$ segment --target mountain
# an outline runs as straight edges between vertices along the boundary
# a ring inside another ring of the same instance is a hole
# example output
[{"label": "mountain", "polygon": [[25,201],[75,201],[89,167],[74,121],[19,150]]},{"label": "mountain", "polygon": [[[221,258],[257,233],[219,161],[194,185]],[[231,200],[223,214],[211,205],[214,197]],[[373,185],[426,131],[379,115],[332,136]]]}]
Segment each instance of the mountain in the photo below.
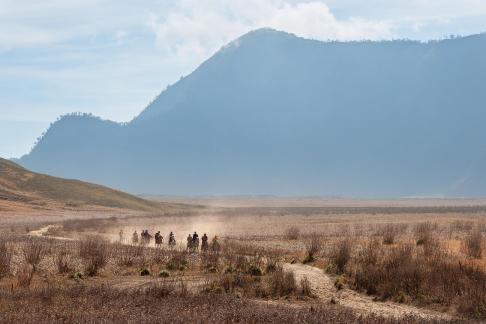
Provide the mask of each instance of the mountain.
[{"label": "mountain", "polygon": [[427,196],[486,196],[486,57],[486,34],[428,42],[402,40],[377,42],[321,42],[267,29],[248,33],[224,47],[191,74],[166,89],[138,116],[128,124],[118,124],[86,115],[68,115],[55,122],[30,153],[20,160],[23,165],[38,171],[97,182],[132,192],[163,194],[229,194],[324,195],[374,197]]},{"label": "mountain", "polygon": [[119,208],[143,211],[160,211],[164,205],[159,203],[149,201],[118,191],[105,187],[76,180],[68,180],[31,172],[12,162],[0,158],[0,210],[12,208],[31,208],[40,207],[48,209],[64,208],[95,207]]}]

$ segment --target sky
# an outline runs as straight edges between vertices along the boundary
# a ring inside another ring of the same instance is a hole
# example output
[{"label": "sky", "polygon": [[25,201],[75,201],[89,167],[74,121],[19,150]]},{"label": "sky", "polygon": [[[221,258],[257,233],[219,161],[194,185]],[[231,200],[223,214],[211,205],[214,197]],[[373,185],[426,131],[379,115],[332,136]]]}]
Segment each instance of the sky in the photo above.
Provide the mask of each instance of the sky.
[{"label": "sky", "polygon": [[192,71],[224,45],[251,30],[268,27],[293,33],[299,36],[320,40],[354,40],[411,39],[422,40],[439,39],[452,35],[469,35],[486,31],[486,0],[228,0],[144,0],[134,1],[100,0],[0,0],[0,157],[18,157],[29,152],[35,140],[58,116],[71,112],[89,112],[106,119],[124,122],[130,120],[143,110],[150,101],[164,89]]}]

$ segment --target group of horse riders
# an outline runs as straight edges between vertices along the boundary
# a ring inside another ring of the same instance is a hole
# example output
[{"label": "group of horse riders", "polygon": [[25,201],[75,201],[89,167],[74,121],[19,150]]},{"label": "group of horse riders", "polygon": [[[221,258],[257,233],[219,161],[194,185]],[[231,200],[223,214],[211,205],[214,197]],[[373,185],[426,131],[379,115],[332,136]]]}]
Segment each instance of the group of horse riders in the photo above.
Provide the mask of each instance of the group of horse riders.
[{"label": "group of horse riders", "polygon": [[[132,244],[140,244],[146,245],[150,244],[152,236],[147,230],[143,230],[140,234],[140,240],[136,229],[132,235]],[[198,250],[200,244],[199,235],[195,231],[193,235],[189,234],[187,238],[187,250],[194,251]],[[209,248],[208,237],[205,232],[201,239],[201,251],[206,252]],[[160,230],[154,235],[155,243],[155,247],[162,247],[163,243],[163,237],[160,233]],[[218,251],[220,247],[217,236],[214,236],[211,243],[211,249],[214,251]],[[176,244],[176,240],[172,231],[169,235],[168,246],[172,249]],[[121,241],[123,241],[123,232],[124,231],[120,230],[119,235]]]},{"label": "group of horse riders", "polygon": [[[187,250],[198,250],[200,244],[199,237],[197,233],[196,231],[193,235],[189,234],[187,238]],[[201,239],[202,244],[201,245],[201,251],[207,251],[209,247],[207,234],[205,232]],[[218,239],[215,236],[216,240]]]}]

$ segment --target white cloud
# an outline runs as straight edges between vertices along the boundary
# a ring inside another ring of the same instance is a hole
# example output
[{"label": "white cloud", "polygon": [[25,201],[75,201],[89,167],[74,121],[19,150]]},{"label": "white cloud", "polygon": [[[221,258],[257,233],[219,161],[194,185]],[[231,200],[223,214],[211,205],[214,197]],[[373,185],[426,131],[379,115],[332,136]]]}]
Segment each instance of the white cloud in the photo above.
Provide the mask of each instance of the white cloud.
[{"label": "white cloud", "polygon": [[451,19],[468,16],[482,15],[486,15],[486,1],[482,0],[387,0],[325,0],[329,7],[345,15],[368,17],[370,19],[390,20],[397,21],[403,19],[408,20],[413,19],[430,20],[447,18]]},{"label": "white cloud", "polygon": [[207,56],[226,43],[251,30],[264,27],[268,27],[293,33],[299,36],[321,40],[336,39],[342,40],[365,39],[377,40],[393,37],[392,25],[384,22],[367,20],[362,18],[350,18],[339,21],[322,1],[300,2],[286,0],[234,0],[230,1],[216,0],[183,0],[177,2],[169,11],[160,15],[152,13],[147,17],[148,24],[156,34],[158,45],[167,53],[186,59],[193,57]]},{"label": "white cloud", "polygon": [[315,1],[313,2],[293,4],[286,3],[282,5],[270,15],[266,18],[262,20],[259,24],[264,25],[278,29],[292,32],[300,36],[323,40],[331,39],[338,40],[347,40],[366,39],[373,40],[390,38],[393,34],[392,29],[392,25],[384,22],[368,20],[360,18],[352,18],[345,20],[339,20],[333,15],[328,7],[322,2]]}]

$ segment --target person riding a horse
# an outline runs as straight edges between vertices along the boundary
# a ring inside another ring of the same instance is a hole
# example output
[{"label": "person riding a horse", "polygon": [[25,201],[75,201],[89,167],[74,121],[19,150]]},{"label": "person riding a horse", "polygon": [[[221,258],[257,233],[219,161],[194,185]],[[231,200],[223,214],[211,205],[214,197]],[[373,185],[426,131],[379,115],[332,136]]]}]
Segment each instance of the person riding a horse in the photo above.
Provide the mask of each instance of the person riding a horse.
[{"label": "person riding a horse", "polygon": [[219,252],[221,247],[217,236],[213,236],[215,237],[213,238],[211,244],[211,248],[213,252]]},{"label": "person riding a horse", "polygon": [[152,237],[148,232],[148,230],[143,230],[141,234],[141,243],[144,244],[149,244]]},{"label": "person riding a horse", "polygon": [[203,235],[201,240],[202,240],[201,250],[204,252],[208,250],[208,238],[205,232],[204,235]]},{"label": "person riding a horse", "polygon": [[156,247],[160,247],[163,243],[163,237],[160,233],[160,231],[158,231],[155,235],[155,245]]},{"label": "person riding a horse", "polygon": [[135,230],[132,236],[132,243],[134,244],[138,244],[139,240],[138,238],[138,234],[136,230]]},{"label": "person riding a horse", "polygon": [[188,234],[187,241],[187,250],[191,250],[192,248],[193,239],[191,235],[192,234]]},{"label": "person riding a horse", "polygon": [[194,232],[193,236],[192,237],[192,244],[191,242],[192,251],[194,251],[198,250],[199,246],[199,238],[197,232]]},{"label": "person riding a horse", "polygon": [[175,237],[173,233],[174,232],[170,232],[169,236],[169,240],[168,243],[169,247],[172,247],[176,245],[176,242]]}]

